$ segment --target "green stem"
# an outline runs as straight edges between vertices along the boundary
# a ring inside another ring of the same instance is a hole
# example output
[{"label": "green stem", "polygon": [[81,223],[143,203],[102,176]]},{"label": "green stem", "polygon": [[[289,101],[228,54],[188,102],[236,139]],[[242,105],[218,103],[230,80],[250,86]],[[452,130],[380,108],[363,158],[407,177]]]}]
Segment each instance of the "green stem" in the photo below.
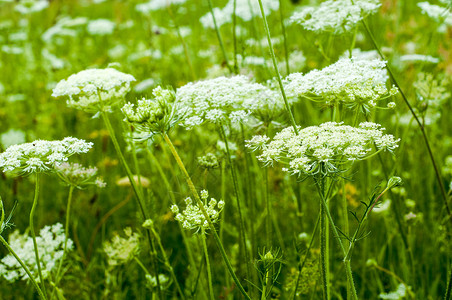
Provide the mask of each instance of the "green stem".
[{"label": "green stem", "polygon": [[207,220],[209,227],[213,234],[213,236],[228,270],[236,285],[239,290],[246,299],[251,300],[251,299],[244,289],[237,276],[236,275],[228,258],[222,243],[216,231],[215,227],[208,214],[190,177],[176,149],[168,136],[165,132],[163,135],[165,141],[168,145],[177,163],[183,174],[189,188],[206,220]]},{"label": "green stem", "polygon": [[449,300],[451,299],[452,291],[452,262],[451,264],[451,268],[449,272],[449,278],[445,295],[444,300]]},{"label": "green stem", "polygon": [[233,36],[234,56],[234,73],[237,74],[239,73],[237,55],[238,55],[237,44],[237,35],[236,31],[237,25],[237,16],[236,14],[237,0],[233,0],[233,9],[232,22],[233,24],[232,28],[233,32],[232,31]]},{"label": "green stem", "polygon": [[[443,200],[450,222],[452,223],[452,212],[448,204],[448,199],[446,191],[438,168],[431,147],[423,124],[414,111],[401,87],[395,77],[388,63],[387,62],[386,67],[388,71],[390,77],[394,84],[398,89],[404,101],[413,117],[418,125],[421,132],[431,161],[435,172],[436,179],[440,187],[441,193]],[[385,58],[373,35],[364,19],[363,18],[362,23],[380,57],[384,60]]]},{"label": "green stem", "polygon": [[269,284],[270,278],[269,274],[270,272],[271,271],[267,270],[263,279],[263,285],[261,297],[261,300],[263,300],[267,299],[267,287]]},{"label": "green stem", "polygon": [[264,26],[266,31],[268,44],[269,44],[269,48],[272,59],[272,60],[276,75],[284,102],[288,113],[289,114],[291,123],[294,129],[295,134],[298,135],[298,131],[294,117],[287,98],[285,92],[284,88],[278,68],[273,46],[269,29],[266,16],[264,10],[262,2],[262,0],[258,0],[262,17],[264,22]]},{"label": "green stem", "polygon": [[192,80],[196,80],[197,77],[189,54],[187,45],[180,31],[180,28],[173,13],[171,8],[171,4],[170,4],[168,5],[167,6],[167,10],[174,25],[175,26],[177,35],[180,40],[184,50],[184,54],[189,67],[192,79]]},{"label": "green stem", "polygon": [[47,298],[44,294],[40,288],[38,284],[31,273],[29,269],[23,262],[15,252],[10,246],[4,238],[0,235],[0,241],[9,251],[15,258],[19,263],[27,274],[32,283],[37,291],[40,297],[45,300]]},{"label": "green stem", "polygon": [[286,29],[284,23],[283,5],[283,1],[281,0],[279,0],[280,21],[281,23],[282,32],[284,44],[284,48],[285,52],[284,51],[285,56],[286,74],[289,75],[290,73],[289,58],[289,54],[287,42]]},{"label": "green stem", "polygon": [[[340,236],[335,225],[330,213],[324,194],[321,192],[321,188],[319,183],[317,179],[314,177],[315,184],[318,190],[318,192],[321,198],[321,204],[323,207],[333,232],[335,238],[338,242],[344,257],[343,263],[344,263],[347,274],[351,275],[352,273],[350,263],[347,263],[346,259],[347,255],[347,251],[345,249]],[[353,299],[358,299],[354,282],[352,277],[346,277],[349,282],[352,295],[353,295]]]},{"label": "green stem", "polygon": [[55,278],[55,287],[52,294],[55,292],[60,280],[60,274],[63,263],[64,260],[67,253],[67,243],[69,236],[69,229],[70,219],[71,205],[73,196],[74,186],[70,185],[69,189],[69,193],[68,195],[66,212],[65,231],[65,237],[63,254],[59,264]]},{"label": "green stem", "polygon": [[36,241],[36,237],[34,229],[34,215],[38,200],[39,196],[40,174],[36,172],[35,183],[35,191],[33,203],[30,213],[29,217],[30,227],[30,231],[32,236],[37,267],[38,267],[38,271],[40,282],[42,289],[43,293],[46,297],[47,299],[47,295],[43,277],[38,250],[38,246]]},{"label": "green stem", "polygon": [[185,299],[185,296],[181,289],[181,288],[177,280],[177,278],[171,265],[169,261],[164,248],[161,242],[160,236],[159,235],[152,226],[150,229],[153,235],[157,242],[157,244],[159,248],[162,253],[163,259],[163,261],[165,265],[169,271],[178,291],[180,295],[181,299]]},{"label": "green stem", "polygon": [[[323,290],[323,299],[329,299],[329,272],[328,268],[329,256],[327,244],[328,243],[327,234],[328,234],[326,220],[326,210],[325,206],[321,204],[320,207],[320,257],[321,271]],[[324,180],[324,176],[321,180],[321,186],[319,190],[322,200],[324,197],[324,184],[325,178]]]},{"label": "green stem", "polygon": [[[117,140],[107,112],[102,109],[101,114],[108,132],[112,141],[117,154],[121,163],[124,168],[129,179],[129,181],[136,196],[140,209],[142,216],[144,220],[150,219],[145,209],[144,197],[137,185],[133,177],[133,175],[127,163]],[[159,280],[158,276],[157,263],[157,257],[154,244],[151,238],[151,235],[149,229],[147,229],[147,235],[148,239],[151,249],[153,269],[155,270],[156,274],[157,287],[159,295],[159,299],[164,299]],[[99,98],[102,104],[102,100],[99,94]]]},{"label": "green stem", "polygon": [[246,245],[246,236],[245,223],[243,217],[242,210],[241,212],[240,196],[238,188],[238,184],[237,177],[232,159],[230,150],[225,130],[223,126],[224,125],[220,125],[220,132],[223,138],[225,144],[227,157],[232,178],[234,191],[236,199],[236,203],[239,217],[240,233],[241,249],[243,249],[242,253],[243,253],[246,263],[246,272],[247,278],[251,278],[250,275],[251,273],[249,263],[250,261]]},{"label": "green stem", "polygon": [[203,228],[201,234],[202,245],[204,253],[206,265],[208,281],[208,288],[210,299],[213,300],[215,299],[213,291],[212,281],[212,277],[210,263],[207,246],[205,234],[205,230]]},{"label": "green stem", "polygon": [[210,11],[213,21],[217,37],[218,40],[222,51],[225,62],[226,65],[230,72],[231,73],[233,73],[233,70],[229,63],[224,45],[219,28],[217,24],[216,19],[214,13],[213,7],[212,0],[208,0],[209,7]]}]

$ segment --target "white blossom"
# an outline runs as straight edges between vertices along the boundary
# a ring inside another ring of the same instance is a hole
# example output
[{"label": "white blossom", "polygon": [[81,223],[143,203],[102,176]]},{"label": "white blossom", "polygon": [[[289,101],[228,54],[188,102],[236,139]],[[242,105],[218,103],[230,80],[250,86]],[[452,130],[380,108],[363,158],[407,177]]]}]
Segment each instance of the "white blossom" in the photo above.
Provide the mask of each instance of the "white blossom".
[{"label": "white blossom", "polygon": [[287,166],[282,169],[294,175],[313,175],[319,172],[326,174],[333,173],[341,170],[345,168],[349,162],[365,159],[377,151],[387,150],[391,152],[397,148],[399,139],[396,140],[392,135],[383,133],[384,129],[379,124],[368,122],[363,122],[357,127],[353,127],[340,123],[328,122],[317,126],[312,126],[300,129],[298,136],[294,132],[293,127],[289,127],[276,134],[272,141],[266,136],[255,136],[250,140],[247,141],[247,147],[262,152],[257,158],[267,165],[271,165],[275,162],[281,162]]},{"label": "white blossom", "polygon": [[130,89],[130,83],[136,79],[131,75],[126,74],[112,68],[104,69],[88,69],[72,75],[65,80],[60,81],[53,90],[52,97],[68,96],[70,98],[67,101],[68,106],[83,110],[90,112],[98,112],[99,110],[106,109],[117,102],[121,100]]},{"label": "white blossom", "polygon": [[113,32],[116,25],[115,23],[107,19],[96,19],[98,20],[93,20],[88,23],[87,28],[88,33],[92,35],[101,35],[99,36],[107,35],[111,35]]},{"label": "white blossom", "polygon": [[375,106],[377,101],[388,97],[398,92],[395,87],[388,89],[386,83],[388,76],[385,67],[386,62],[379,60],[360,60],[346,58],[342,58],[335,63],[320,70],[313,70],[306,74],[298,73],[292,73],[284,80],[286,91],[289,96],[297,96],[324,102],[328,105],[333,105],[337,103],[342,103],[352,109],[360,108],[364,112],[368,112],[370,108]]},{"label": "white blossom", "polygon": [[[63,255],[64,249],[65,234],[62,224],[58,223],[51,226],[46,226],[40,230],[40,236],[36,237],[43,278],[48,278],[53,270],[58,266],[59,262]],[[39,282],[38,269],[34,249],[33,238],[25,234],[21,236],[16,229],[9,237],[9,243],[11,247],[21,259],[29,269],[35,280]],[[14,257],[10,254],[0,260],[0,276],[3,276],[7,281],[12,282],[20,279],[26,281],[29,277]],[[71,239],[67,239],[67,249],[70,250],[74,247]]]},{"label": "white blossom", "polygon": [[31,143],[12,145],[6,149],[6,151],[0,154],[0,168],[2,168],[4,172],[9,171],[16,171],[24,173],[52,171],[56,164],[57,165],[61,164],[74,154],[79,154],[88,152],[92,148],[93,143],[71,137],[67,137],[60,141],[53,141],[37,140]]},{"label": "white blossom", "polygon": [[336,34],[341,34],[350,30],[355,27],[357,23],[367,16],[378,11],[378,10],[381,5],[379,0],[354,0],[353,2],[350,0],[328,0],[323,2],[318,6],[309,6],[303,7],[301,11],[295,13],[290,17],[291,22],[300,24],[307,30],[318,32],[330,32]]}]

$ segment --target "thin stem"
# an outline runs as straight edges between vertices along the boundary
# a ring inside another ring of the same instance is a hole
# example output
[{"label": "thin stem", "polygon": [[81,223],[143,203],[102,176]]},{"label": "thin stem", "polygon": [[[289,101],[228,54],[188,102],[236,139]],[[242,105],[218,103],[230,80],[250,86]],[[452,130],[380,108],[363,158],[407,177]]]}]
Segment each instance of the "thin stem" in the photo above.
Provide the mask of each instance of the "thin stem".
[{"label": "thin stem", "polygon": [[38,284],[31,273],[29,269],[24,263],[10,246],[4,238],[0,235],[0,241],[9,251],[15,258],[19,263],[27,274],[32,283],[37,291],[41,299],[47,299],[47,298],[44,294],[40,288]]},{"label": "thin stem", "polygon": [[233,0],[233,7],[232,24],[233,24],[232,28],[233,32],[232,31],[233,36],[234,56],[234,73],[237,74],[239,73],[238,66],[238,61],[237,57],[238,53],[237,48],[238,50],[237,43],[237,34],[236,30],[237,26],[237,16],[236,12],[237,4],[237,0]]},{"label": "thin stem", "polygon": [[449,278],[445,295],[444,300],[449,300],[451,299],[452,289],[452,264],[451,262],[451,267],[449,273]]},{"label": "thin stem", "polygon": [[[327,244],[328,243],[327,234],[328,234],[327,227],[325,206],[321,204],[320,207],[320,258],[321,272],[323,288],[323,299],[329,299],[329,270],[328,266],[329,256]],[[320,186],[319,193],[321,193],[321,197],[323,200],[324,194],[325,177],[324,176],[321,180]]]},{"label": "thin stem", "polygon": [[344,260],[343,260],[345,267],[347,275],[347,280],[349,281],[350,287],[353,297],[354,300],[358,299],[357,295],[356,290],[352,276],[350,277],[348,276],[352,274],[351,269],[350,263],[347,263],[346,259],[347,255],[347,251],[345,249],[340,236],[335,225],[330,213],[324,194],[322,194],[320,184],[316,178],[314,177],[315,184],[318,190],[318,192],[321,198],[321,205],[324,207],[326,215],[330,223],[331,228],[333,229],[333,233],[335,238],[338,242],[342,252],[344,256]]},{"label": "thin stem", "polygon": [[177,163],[183,174],[188,186],[196,201],[200,209],[208,223],[209,227],[212,232],[213,236],[218,247],[221,255],[228,269],[230,274],[233,279],[239,290],[246,299],[251,300],[251,299],[244,289],[235,273],[229,260],[226,254],[225,250],[221,241],[216,231],[215,227],[208,214],[189,175],[176,149],[168,136],[165,132],[163,135],[165,141],[168,145]]},{"label": "thin stem", "polygon": [[63,254],[60,261],[55,278],[55,287],[53,291],[54,292],[56,291],[58,283],[59,283],[60,279],[60,274],[63,263],[64,260],[67,253],[67,243],[69,235],[69,230],[71,206],[73,196],[74,186],[70,185],[69,189],[69,193],[68,195],[66,212],[65,231],[65,237]]},{"label": "thin stem", "polygon": [[210,299],[213,300],[215,299],[213,291],[212,281],[212,277],[210,263],[207,246],[205,234],[205,230],[203,228],[201,234],[202,246],[203,248],[206,265],[208,281],[208,288]]},{"label": "thin stem", "polygon": [[[101,114],[110,136],[117,154],[121,163],[124,168],[129,179],[129,181],[136,196],[140,209],[143,219],[145,220],[150,219],[145,209],[144,197],[137,185],[133,177],[133,175],[127,163],[117,140],[115,134],[114,130],[109,119],[108,113],[102,109]],[[151,238],[151,234],[148,228],[147,233],[148,241],[150,245],[151,249],[152,260],[153,268],[156,273],[156,279],[159,296],[159,299],[164,299],[159,280],[158,275],[157,264],[157,260],[155,248],[154,244]],[[102,104],[102,100],[99,94],[99,98]]]},{"label": "thin stem", "polygon": [[192,79],[192,80],[196,80],[197,77],[194,68],[189,54],[187,45],[180,31],[180,28],[178,24],[171,8],[171,4],[167,4],[167,10],[170,17],[174,24],[178,37],[180,40],[184,50],[184,54],[189,67]]},{"label": "thin stem", "polygon": [[289,75],[290,73],[289,58],[289,54],[287,42],[286,29],[284,23],[283,5],[283,1],[281,0],[279,0],[280,21],[281,23],[282,33],[283,37],[284,47],[285,53],[284,51],[285,56],[286,74]]},{"label": "thin stem", "polygon": [[261,297],[261,300],[263,300],[267,299],[267,286],[269,285],[270,277],[270,272],[271,271],[267,270],[263,279],[263,285]]},{"label": "thin stem", "polygon": [[39,196],[40,177],[40,173],[36,173],[35,182],[35,191],[33,203],[30,213],[29,217],[30,227],[30,231],[32,236],[37,267],[38,267],[38,271],[40,282],[42,289],[43,293],[46,297],[47,299],[47,295],[43,277],[38,250],[34,228],[34,215],[38,200]]},{"label": "thin stem", "polygon": [[278,81],[280,87],[281,93],[285,103],[286,109],[290,117],[290,120],[292,125],[294,129],[295,134],[298,135],[298,131],[294,117],[292,112],[287,98],[285,92],[284,88],[278,68],[271,38],[266,16],[264,10],[262,2],[262,0],[258,0],[262,17],[264,22],[264,26],[266,31],[268,44],[269,44],[269,48],[272,59],[273,65],[276,73],[276,77]]},{"label": "thin stem", "polygon": [[[390,77],[394,84],[398,89],[405,103],[409,109],[419,128],[421,132],[431,161],[435,172],[436,179],[440,187],[442,198],[448,214],[450,222],[452,222],[452,212],[449,206],[447,194],[438,168],[426,133],[425,128],[423,124],[414,111],[401,87],[395,77],[388,63],[387,62],[386,67],[388,71]],[[370,38],[375,48],[379,54],[383,61],[385,58],[373,35],[364,19],[363,18],[362,23]]]},{"label": "thin stem", "polygon": [[251,271],[250,273],[249,258],[248,253],[246,245],[246,235],[245,224],[242,213],[241,208],[240,194],[239,194],[237,177],[231,156],[229,145],[224,127],[220,124],[220,132],[223,138],[225,145],[226,149],[226,153],[232,178],[234,191],[236,199],[236,202],[239,218],[240,231],[241,249],[243,249],[243,253],[245,258],[246,264],[246,272],[247,278],[252,278],[250,277]]},{"label": "thin stem", "polygon": [[212,0],[208,0],[209,7],[210,11],[213,21],[217,37],[218,40],[222,51],[225,62],[226,65],[230,72],[231,73],[233,73],[233,70],[229,63],[224,45],[219,28],[217,24],[216,19],[214,13],[213,7]]},{"label": "thin stem", "polygon": [[158,247],[159,247],[163,257],[163,261],[165,265],[169,271],[173,280],[180,295],[181,299],[185,299],[185,296],[181,289],[181,288],[177,280],[177,278],[171,265],[169,261],[164,248],[161,242],[160,236],[159,235],[155,230],[153,226],[151,226],[150,230],[152,233],[157,242]]}]

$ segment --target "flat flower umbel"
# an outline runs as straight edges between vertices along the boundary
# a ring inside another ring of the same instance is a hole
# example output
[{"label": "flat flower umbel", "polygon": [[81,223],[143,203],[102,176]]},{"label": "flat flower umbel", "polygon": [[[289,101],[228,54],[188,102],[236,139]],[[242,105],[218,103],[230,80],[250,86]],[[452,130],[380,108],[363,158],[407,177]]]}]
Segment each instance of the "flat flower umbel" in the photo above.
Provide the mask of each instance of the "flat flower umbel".
[{"label": "flat flower umbel", "polygon": [[108,111],[110,107],[122,100],[125,95],[130,89],[130,83],[136,79],[131,75],[126,74],[112,68],[104,69],[88,69],[72,75],[65,80],[60,81],[53,90],[52,97],[68,96],[67,106],[93,113],[101,111]]},{"label": "flat flower umbel", "polygon": [[299,128],[299,135],[295,134],[292,127],[285,128],[281,132],[277,133],[271,142],[267,136],[254,136],[251,140],[247,141],[247,147],[256,150],[262,150],[258,159],[267,165],[271,165],[275,162],[281,162],[287,166],[282,169],[292,174],[290,175],[317,175],[319,172],[325,175],[329,175],[347,169],[351,163],[357,160],[362,160],[374,155],[378,152],[386,150],[391,152],[398,147],[398,143],[401,139],[395,139],[392,135],[383,133],[385,129],[378,124],[369,122],[360,123],[359,127],[354,127],[333,122],[329,122],[316,126],[307,127],[303,129]]},{"label": "flat flower umbel", "polygon": [[37,140],[31,143],[27,143],[18,145],[13,145],[7,148],[5,152],[0,153],[0,167],[4,172],[9,171],[14,171],[20,173],[24,173],[45,172],[53,170],[55,166],[67,161],[69,157],[75,154],[87,153],[92,147],[93,143],[84,140],[71,137],[67,137],[60,141],[53,141]]}]

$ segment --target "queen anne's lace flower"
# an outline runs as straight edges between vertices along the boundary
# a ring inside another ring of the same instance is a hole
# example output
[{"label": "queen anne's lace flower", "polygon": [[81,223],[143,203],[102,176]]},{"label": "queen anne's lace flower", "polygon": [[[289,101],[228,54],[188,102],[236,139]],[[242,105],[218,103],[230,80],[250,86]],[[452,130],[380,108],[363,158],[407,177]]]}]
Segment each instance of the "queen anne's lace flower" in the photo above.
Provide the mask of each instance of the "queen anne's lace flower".
[{"label": "queen anne's lace flower", "polygon": [[289,127],[276,134],[271,142],[267,136],[254,136],[251,140],[247,141],[247,147],[255,150],[260,149],[262,153],[257,158],[267,165],[271,165],[276,161],[281,162],[288,166],[282,169],[294,175],[313,175],[319,172],[326,174],[332,173],[343,170],[348,162],[364,159],[376,153],[373,149],[375,144],[377,151],[387,150],[391,152],[398,147],[399,138],[396,140],[391,134],[383,134],[384,129],[379,124],[368,122],[361,123],[358,128],[353,127],[340,123],[328,122],[317,126],[313,126],[302,129],[300,127],[298,136],[294,133],[293,127]]},{"label": "queen anne's lace flower", "polygon": [[15,10],[22,14],[28,14],[38,12],[43,10],[49,6],[49,1],[47,0],[20,0],[18,4],[15,6]]},{"label": "queen anne's lace flower", "polygon": [[52,170],[55,166],[60,164],[65,161],[74,154],[87,153],[92,147],[94,143],[71,137],[67,137],[60,141],[53,141],[37,140],[31,143],[27,143],[18,145],[13,145],[7,148],[5,152],[0,153],[0,168],[2,168],[4,172],[9,171],[16,171],[25,173],[40,172],[44,172]]},{"label": "queen anne's lace flower", "polygon": [[177,89],[176,96],[177,102],[187,109],[185,118],[181,125],[189,129],[206,121],[217,124],[226,121],[234,123],[242,122],[247,119],[250,114],[261,120],[265,121],[272,118],[284,109],[284,103],[280,95],[276,92],[260,84],[250,82],[246,76],[239,75],[229,78],[223,77],[190,83]]},{"label": "queen anne's lace flower", "polygon": [[386,62],[379,60],[367,60],[343,58],[335,63],[321,70],[314,70],[304,75],[301,73],[294,73],[289,75],[285,80],[285,84],[286,92],[291,96],[297,96],[304,97],[315,100],[322,101],[329,105],[333,105],[337,103],[342,103],[352,109],[360,108],[364,112],[368,112],[370,108],[376,106],[376,102],[397,93],[397,89],[394,87],[388,91],[386,86],[386,82],[388,78],[385,68]]},{"label": "queen anne's lace flower", "polygon": [[[197,233],[201,229],[206,231],[209,227],[208,221],[207,221],[198,205],[193,203],[192,199],[189,197],[185,198],[186,208],[180,214],[178,205],[171,205],[171,211],[176,215],[175,219],[180,222],[185,229],[196,229]],[[225,203],[223,200],[218,201],[213,198],[207,203],[209,196],[208,192],[204,190],[200,192],[201,199],[204,203],[204,206],[212,222],[216,222],[219,218],[220,214],[224,207]]]},{"label": "queen anne's lace flower", "polygon": [[136,11],[137,11],[144,14],[148,14],[152,11],[163,9],[167,7],[169,5],[176,5],[185,3],[188,0],[150,0],[150,1],[143,3],[137,4],[135,7]]},{"label": "queen anne's lace flower", "polygon": [[86,168],[81,165],[77,163],[69,163],[65,162],[56,167],[56,170],[59,177],[65,182],[70,185],[75,186],[80,188],[87,185],[95,185],[101,188],[105,187],[106,183],[99,177],[97,175],[98,169],[95,167]]},{"label": "queen anne's lace flower", "polygon": [[367,16],[376,12],[377,12],[381,4],[379,0],[328,0],[315,7],[305,7],[300,11],[295,13],[290,19],[293,23],[297,23],[303,26],[307,30],[318,32],[330,32],[335,34],[339,34],[351,30],[360,21]]},{"label": "queen anne's lace flower", "polygon": [[90,112],[97,112],[101,110],[107,110],[112,105],[120,101],[130,89],[130,82],[135,81],[135,79],[132,75],[126,74],[112,68],[105,69],[88,69],[72,75],[66,80],[61,80],[53,90],[52,97],[68,96],[70,98],[67,101],[68,106]]},{"label": "queen anne's lace flower", "polygon": [[[40,236],[36,237],[42,270],[43,279],[48,278],[52,271],[58,266],[59,262],[63,255],[65,236],[64,230],[62,224],[58,223],[51,226],[46,226],[40,230]],[[29,269],[35,280],[39,282],[38,270],[33,243],[33,239],[27,235],[21,235],[17,230],[9,236],[9,243],[11,247],[21,259]],[[13,255],[9,254],[0,260],[0,276],[2,276],[8,281],[12,282],[20,279],[26,281],[29,277]],[[67,249],[71,250],[73,246],[72,239],[67,239]]]}]

